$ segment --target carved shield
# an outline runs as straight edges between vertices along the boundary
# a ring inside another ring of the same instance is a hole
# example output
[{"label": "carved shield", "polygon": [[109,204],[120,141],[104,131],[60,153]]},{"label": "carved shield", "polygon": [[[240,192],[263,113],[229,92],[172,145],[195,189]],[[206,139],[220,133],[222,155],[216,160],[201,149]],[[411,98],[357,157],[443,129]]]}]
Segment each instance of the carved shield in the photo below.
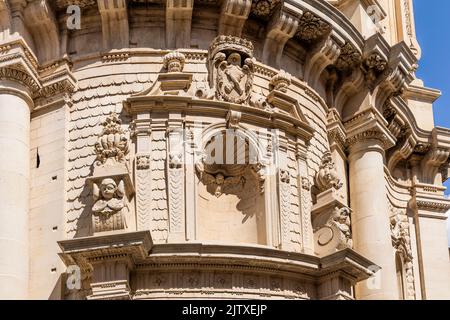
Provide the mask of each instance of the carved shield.
[{"label": "carved shield", "polygon": [[220,98],[226,101],[239,104],[247,101],[251,92],[253,81],[253,63],[251,59],[246,59],[243,66],[241,66],[241,55],[234,53],[229,56],[227,60],[220,63],[217,72],[217,89],[219,97]]}]

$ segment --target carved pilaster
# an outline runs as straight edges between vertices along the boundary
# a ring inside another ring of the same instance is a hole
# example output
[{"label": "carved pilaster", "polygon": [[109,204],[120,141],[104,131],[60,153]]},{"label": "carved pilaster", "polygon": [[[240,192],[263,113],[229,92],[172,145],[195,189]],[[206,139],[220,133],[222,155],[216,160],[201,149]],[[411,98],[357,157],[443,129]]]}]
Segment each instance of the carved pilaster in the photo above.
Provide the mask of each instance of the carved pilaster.
[{"label": "carved pilaster", "polygon": [[151,230],[151,182],[151,173],[150,168],[151,154],[138,154],[136,157],[136,179],[137,187],[136,185],[137,192],[136,196],[137,222],[137,230]]},{"label": "carved pilaster", "polygon": [[290,183],[291,179],[289,170],[284,169],[280,169],[278,173],[279,187],[280,218],[281,242],[281,248],[286,251],[290,251],[293,250],[290,239],[290,229],[291,225],[290,218],[290,205],[291,201],[290,196]]},{"label": "carved pilaster", "polygon": [[185,241],[185,205],[184,196],[185,190],[184,168],[185,164],[184,159],[184,150],[183,141],[184,137],[180,121],[173,121],[169,120],[168,139],[169,144],[168,149],[168,163],[167,167],[168,177],[168,192],[169,214],[169,242],[176,242]]},{"label": "carved pilaster", "polygon": [[297,156],[298,176],[299,182],[298,180],[299,189],[298,187],[299,194],[301,215],[302,235],[302,243],[303,247],[302,249],[304,253],[311,254],[314,252],[313,234],[311,213],[312,207],[312,198],[311,193],[312,185],[309,174],[308,170],[307,159],[307,148],[303,143],[299,142],[297,145]]}]

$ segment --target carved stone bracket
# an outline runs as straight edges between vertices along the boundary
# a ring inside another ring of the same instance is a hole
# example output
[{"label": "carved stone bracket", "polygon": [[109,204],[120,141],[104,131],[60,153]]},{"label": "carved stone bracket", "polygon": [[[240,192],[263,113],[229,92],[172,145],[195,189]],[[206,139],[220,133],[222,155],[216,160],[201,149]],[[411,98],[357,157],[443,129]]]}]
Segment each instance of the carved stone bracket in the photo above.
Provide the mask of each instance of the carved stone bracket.
[{"label": "carved stone bracket", "polygon": [[227,35],[236,36],[240,37],[245,23],[250,13],[252,5],[252,0],[223,0],[219,24],[219,35]]}]

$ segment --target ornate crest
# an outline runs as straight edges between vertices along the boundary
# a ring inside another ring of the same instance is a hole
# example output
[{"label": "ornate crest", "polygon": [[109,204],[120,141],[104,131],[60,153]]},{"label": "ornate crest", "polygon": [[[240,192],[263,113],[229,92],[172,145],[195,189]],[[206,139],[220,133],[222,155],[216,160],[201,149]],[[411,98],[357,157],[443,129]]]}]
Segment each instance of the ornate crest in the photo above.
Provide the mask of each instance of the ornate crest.
[{"label": "ornate crest", "polygon": [[211,80],[210,78],[211,87],[216,87],[216,99],[226,101],[238,104],[248,102],[253,84],[254,63],[253,58],[253,46],[251,42],[237,37],[229,36],[219,36],[212,43],[209,51],[210,59],[210,70]]}]

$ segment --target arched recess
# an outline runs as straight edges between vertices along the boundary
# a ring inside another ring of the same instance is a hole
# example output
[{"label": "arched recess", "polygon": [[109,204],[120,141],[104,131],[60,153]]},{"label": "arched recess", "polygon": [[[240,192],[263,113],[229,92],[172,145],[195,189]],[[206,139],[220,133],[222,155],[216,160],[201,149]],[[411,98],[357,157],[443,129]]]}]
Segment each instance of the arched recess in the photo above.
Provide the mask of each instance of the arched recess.
[{"label": "arched recess", "polygon": [[195,152],[195,169],[198,180],[197,184],[196,219],[197,239],[203,241],[219,241],[229,243],[241,243],[267,245],[267,225],[265,190],[265,165],[267,161],[261,141],[255,133],[241,126],[234,129],[229,129],[223,124],[211,126],[204,130],[201,142]]}]

